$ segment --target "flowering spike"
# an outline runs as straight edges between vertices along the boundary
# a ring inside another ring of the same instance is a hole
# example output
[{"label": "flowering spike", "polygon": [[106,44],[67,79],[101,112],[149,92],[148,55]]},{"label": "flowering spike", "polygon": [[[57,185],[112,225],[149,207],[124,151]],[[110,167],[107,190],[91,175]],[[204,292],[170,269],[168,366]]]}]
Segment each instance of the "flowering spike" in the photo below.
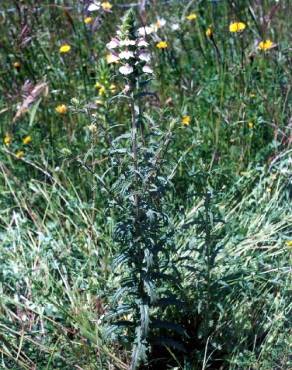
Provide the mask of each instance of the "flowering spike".
[{"label": "flowering spike", "polygon": [[123,39],[130,36],[130,37],[134,38],[135,36],[135,14],[132,8],[126,12],[126,13],[123,18],[122,24],[120,28],[121,34],[121,35]]}]

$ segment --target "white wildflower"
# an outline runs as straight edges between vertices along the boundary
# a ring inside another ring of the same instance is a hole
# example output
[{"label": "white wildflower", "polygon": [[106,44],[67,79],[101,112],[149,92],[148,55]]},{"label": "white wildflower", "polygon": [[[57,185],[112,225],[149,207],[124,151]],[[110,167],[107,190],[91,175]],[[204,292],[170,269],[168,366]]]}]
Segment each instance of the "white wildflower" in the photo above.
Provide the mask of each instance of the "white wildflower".
[{"label": "white wildflower", "polygon": [[141,51],[138,56],[139,59],[146,62],[149,62],[151,58],[150,53],[146,51]]},{"label": "white wildflower", "polygon": [[145,27],[141,27],[137,30],[139,35],[141,36],[145,36],[150,34],[153,33],[154,30],[153,27],[149,26],[143,26]]},{"label": "white wildflower", "polygon": [[149,45],[148,41],[147,43],[146,40],[142,38],[143,39],[138,40],[137,45],[139,47],[148,47]]},{"label": "white wildflower", "polygon": [[114,49],[120,46],[120,43],[118,39],[114,38],[108,43],[107,43],[106,47],[109,49]]},{"label": "white wildflower", "polygon": [[120,67],[119,69],[120,73],[124,75],[128,75],[132,73],[133,71],[133,67],[128,64],[125,65]]},{"label": "white wildflower", "polygon": [[179,30],[180,26],[178,23],[175,23],[171,25],[171,30],[173,31],[175,31]]},{"label": "white wildflower", "polygon": [[95,2],[92,2],[89,6],[87,10],[90,12],[97,11],[99,10],[101,6],[100,2],[97,1],[93,1]]},{"label": "white wildflower", "polygon": [[123,46],[132,46],[136,44],[136,41],[134,40],[127,39],[120,41],[120,45]]},{"label": "white wildflower", "polygon": [[152,74],[153,72],[152,68],[150,66],[146,65],[142,68],[142,69],[144,73]]},{"label": "white wildflower", "polygon": [[134,58],[134,53],[131,51],[123,51],[119,53],[119,58],[121,59],[125,59],[127,60],[131,58]]}]

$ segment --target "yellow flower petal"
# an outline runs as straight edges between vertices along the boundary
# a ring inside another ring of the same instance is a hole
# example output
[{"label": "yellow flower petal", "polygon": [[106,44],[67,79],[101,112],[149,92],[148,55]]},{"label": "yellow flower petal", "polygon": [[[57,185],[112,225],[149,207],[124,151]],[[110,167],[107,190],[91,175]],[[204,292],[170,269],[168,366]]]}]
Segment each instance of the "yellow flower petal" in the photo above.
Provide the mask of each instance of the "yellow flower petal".
[{"label": "yellow flower petal", "polygon": [[68,107],[64,104],[60,104],[62,105],[58,105],[55,109],[55,111],[61,115],[63,115],[67,113],[68,109]]},{"label": "yellow flower petal", "polygon": [[187,17],[186,15],[186,19],[192,21],[192,20],[196,20],[197,18],[197,17],[196,13],[193,13],[189,14]]},{"label": "yellow flower petal", "polygon": [[24,137],[22,141],[24,145],[28,144],[32,141],[32,137],[29,135],[25,137]]},{"label": "yellow flower petal", "polygon": [[112,6],[113,5],[109,3],[111,2],[103,2],[102,1],[101,6],[103,9],[103,10],[107,11],[111,10]]},{"label": "yellow flower petal", "polygon": [[93,18],[91,17],[87,17],[84,19],[84,23],[88,25],[89,24],[93,23]]},{"label": "yellow flower petal", "polygon": [[16,69],[19,69],[21,67],[21,63],[17,61],[13,63],[13,67]]},{"label": "yellow flower petal", "polygon": [[12,136],[10,134],[6,134],[4,138],[3,139],[4,144],[8,146],[12,143]]},{"label": "yellow flower petal", "polygon": [[68,44],[65,44],[63,45],[59,48],[59,52],[62,54],[70,52],[71,48],[72,47]]},{"label": "yellow flower petal", "polygon": [[24,157],[24,151],[20,150],[15,153],[17,154],[15,154],[18,159],[20,159]]},{"label": "yellow flower petal", "polygon": [[229,31],[232,33],[236,33],[241,32],[246,28],[246,24],[242,22],[235,22],[231,23],[229,27]]},{"label": "yellow flower petal", "polygon": [[212,37],[213,33],[213,31],[211,27],[209,27],[208,29],[207,27],[206,33],[205,33],[208,38]]},{"label": "yellow flower petal", "polygon": [[189,125],[191,121],[191,117],[187,115],[185,115],[183,116],[181,121],[183,125],[187,126]]},{"label": "yellow flower petal", "polygon": [[271,49],[274,45],[274,44],[270,39],[266,39],[268,40],[262,41],[260,42],[258,46],[259,49],[263,51],[265,51]]},{"label": "yellow flower petal", "polygon": [[166,49],[168,47],[168,43],[165,41],[161,41],[157,43],[156,46],[158,49]]}]

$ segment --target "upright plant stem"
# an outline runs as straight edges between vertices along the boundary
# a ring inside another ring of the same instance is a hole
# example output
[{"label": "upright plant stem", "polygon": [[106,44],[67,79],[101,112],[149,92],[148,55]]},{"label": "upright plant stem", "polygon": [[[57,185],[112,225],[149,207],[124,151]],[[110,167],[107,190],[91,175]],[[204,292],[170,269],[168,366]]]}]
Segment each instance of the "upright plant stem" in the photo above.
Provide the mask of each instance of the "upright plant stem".
[{"label": "upright plant stem", "polygon": [[136,212],[136,222],[139,217],[139,197],[137,189],[138,179],[138,148],[137,141],[137,114],[139,115],[140,113],[139,108],[135,103],[134,96],[134,92],[131,101],[131,112],[132,124],[131,135],[132,147],[133,161],[135,173],[135,188],[134,201]]}]

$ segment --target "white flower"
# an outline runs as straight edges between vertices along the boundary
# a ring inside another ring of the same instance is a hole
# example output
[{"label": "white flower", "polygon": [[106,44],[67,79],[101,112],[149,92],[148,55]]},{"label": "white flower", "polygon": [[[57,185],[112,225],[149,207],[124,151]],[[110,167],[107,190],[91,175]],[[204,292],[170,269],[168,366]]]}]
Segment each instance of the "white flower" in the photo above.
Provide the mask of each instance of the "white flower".
[{"label": "white flower", "polygon": [[137,46],[140,47],[145,47],[149,46],[148,42],[146,42],[146,40],[142,38],[139,40],[138,41]]},{"label": "white flower", "polygon": [[119,69],[120,73],[124,75],[128,75],[132,73],[133,71],[133,67],[128,64],[125,65],[120,67]]},{"label": "white flower", "polygon": [[141,51],[138,56],[139,59],[146,62],[149,62],[151,58],[150,53],[146,51]]},{"label": "white flower", "polygon": [[156,23],[156,27],[158,28],[162,28],[164,25],[165,27],[166,21],[164,18],[158,18],[157,22]]},{"label": "white flower", "polygon": [[119,45],[120,47],[120,43],[118,39],[114,38],[110,41],[110,42],[106,44],[106,47],[109,49],[114,49],[118,47]]},{"label": "white flower", "polygon": [[175,23],[171,25],[171,29],[174,31],[177,31],[180,27],[181,26],[177,23]]},{"label": "white flower", "polygon": [[141,36],[145,36],[151,34],[154,30],[152,26],[143,26],[145,27],[140,27],[138,30],[138,34]]},{"label": "white flower", "polygon": [[131,46],[135,45],[136,41],[134,40],[127,39],[120,41],[120,45],[123,46],[128,46],[132,45]]},{"label": "white flower", "polygon": [[162,18],[159,18],[156,23],[152,24],[151,27],[153,30],[153,32],[157,32],[160,28],[164,27],[166,23],[166,20]]},{"label": "white flower", "polygon": [[144,73],[152,74],[153,72],[152,68],[150,66],[146,65],[142,68],[142,69]]},{"label": "white flower", "polygon": [[93,1],[89,6],[87,10],[90,12],[97,11],[99,10],[101,5],[100,2],[96,1]]},{"label": "white flower", "polygon": [[121,51],[123,52],[119,53],[119,58],[121,59],[125,59],[127,60],[134,57],[134,53],[131,51]]}]

